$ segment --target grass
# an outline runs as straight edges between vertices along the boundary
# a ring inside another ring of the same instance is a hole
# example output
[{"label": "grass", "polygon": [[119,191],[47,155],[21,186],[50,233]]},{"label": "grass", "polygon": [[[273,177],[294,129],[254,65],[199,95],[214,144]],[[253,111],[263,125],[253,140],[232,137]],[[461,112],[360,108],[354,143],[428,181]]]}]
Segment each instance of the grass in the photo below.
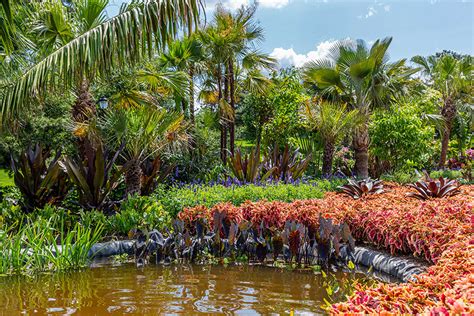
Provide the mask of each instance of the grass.
[{"label": "grass", "polygon": [[8,170],[4,169],[0,169],[0,187],[5,186],[13,186],[14,184],[14,182],[13,177],[10,177],[9,172]]}]

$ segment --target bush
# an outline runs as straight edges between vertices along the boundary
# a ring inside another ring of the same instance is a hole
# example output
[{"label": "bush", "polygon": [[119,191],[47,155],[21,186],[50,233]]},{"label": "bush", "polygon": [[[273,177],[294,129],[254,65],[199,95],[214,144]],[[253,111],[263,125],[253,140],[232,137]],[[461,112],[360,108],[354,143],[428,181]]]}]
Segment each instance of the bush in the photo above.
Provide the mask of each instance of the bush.
[{"label": "bush", "polygon": [[145,197],[135,196],[137,197],[132,197],[122,203],[120,210],[118,213],[108,218],[107,223],[106,230],[108,234],[126,236],[132,229],[137,228],[148,230],[155,229],[161,229],[170,225],[171,221],[171,217],[165,210],[160,202],[151,197]]},{"label": "bush", "polygon": [[434,136],[434,128],[429,126],[422,120],[415,107],[406,104],[399,109],[390,111],[379,111],[374,114],[370,124],[371,146],[370,150],[372,155],[382,161],[388,162],[390,170],[417,168],[422,169],[425,167],[429,167],[428,163],[433,154],[433,147],[431,143]]},{"label": "bush", "polygon": [[185,208],[200,205],[211,207],[222,202],[229,202],[237,206],[247,201],[257,201],[261,200],[290,202],[299,199],[318,199],[323,197],[325,191],[334,191],[337,187],[345,182],[345,180],[323,180],[308,183],[290,184],[283,184],[283,183],[263,185],[256,185],[252,184],[240,186],[235,184],[229,186],[219,185],[207,186],[209,185],[191,185],[184,187],[176,187],[166,188],[164,185],[159,187],[154,196],[173,217]]}]

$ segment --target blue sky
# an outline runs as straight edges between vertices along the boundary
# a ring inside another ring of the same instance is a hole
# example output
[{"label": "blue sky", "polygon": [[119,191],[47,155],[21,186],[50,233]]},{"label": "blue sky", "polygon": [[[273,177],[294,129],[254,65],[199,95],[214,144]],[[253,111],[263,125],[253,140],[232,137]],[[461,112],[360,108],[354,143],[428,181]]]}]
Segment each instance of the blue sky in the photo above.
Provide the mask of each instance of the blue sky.
[{"label": "blue sky", "polygon": [[[393,40],[390,52],[392,59],[407,58],[417,54],[428,55],[444,49],[474,55],[474,0],[373,0],[369,1],[357,0],[260,0],[256,18],[265,31],[265,40],[261,45],[261,49],[279,60],[282,66],[293,65],[300,66],[307,60],[324,57],[332,42],[338,39],[363,39],[370,43],[379,38],[392,36]],[[242,4],[247,4],[254,0],[207,0],[208,15],[217,1],[221,3],[232,10]],[[110,15],[116,12],[117,7],[110,6]],[[112,0],[116,4],[125,2],[121,0]]]}]

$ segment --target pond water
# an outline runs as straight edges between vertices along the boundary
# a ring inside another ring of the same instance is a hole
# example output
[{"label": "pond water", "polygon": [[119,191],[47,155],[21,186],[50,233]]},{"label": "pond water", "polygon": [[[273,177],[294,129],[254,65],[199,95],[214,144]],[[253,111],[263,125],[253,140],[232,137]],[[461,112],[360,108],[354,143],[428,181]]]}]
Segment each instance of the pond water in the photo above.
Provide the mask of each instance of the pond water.
[{"label": "pond water", "polygon": [[[62,314],[89,315],[120,314],[198,314],[279,314],[294,311],[296,315],[320,313],[324,312],[321,306],[327,296],[325,285],[329,280],[343,282],[349,278],[362,278],[365,274],[337,272],[334,276],[324,278],[320,275],[312,272],[290,271],[262,266],[211,266],[181,265],[161,266],[151,265],[144,268],[138,268],[133,264],[125,264],[116,266],[110,265],[94,267],[82,271],[42,274],[31,277],[24,276],[0,277],[0,315],[36,314],[41,315]],[[341,299],[344,290],[338,290],[337,297]]]}]

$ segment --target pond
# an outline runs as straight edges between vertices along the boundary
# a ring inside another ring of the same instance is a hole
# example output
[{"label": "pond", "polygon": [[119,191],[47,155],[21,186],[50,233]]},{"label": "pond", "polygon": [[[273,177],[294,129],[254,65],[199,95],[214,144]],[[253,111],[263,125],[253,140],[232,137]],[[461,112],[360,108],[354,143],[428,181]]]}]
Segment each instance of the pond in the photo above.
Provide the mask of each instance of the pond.
[{"label": "pond", "polygon": [[[112,265],[108,264],[73,272],[61,272],[32,276],[0,277],[0,315],[35,314],[39,315],[62,314],[98,315],[131,313],[136,314],[236,314],[259,314],[288,313],[293,310],[297,314],[323,313],[324,298],[328,299],[325,287],[328,281],[342,283],[350,279],[361,279],[366,277],[363,273],[349,273],[339,272],[327,277],[308,271],[292,271],[256,265],[252,266],[193,265],[149,266],[138,268],[133,264]],[[340,289],[336,298],[342,299],[344,290]]]}]

